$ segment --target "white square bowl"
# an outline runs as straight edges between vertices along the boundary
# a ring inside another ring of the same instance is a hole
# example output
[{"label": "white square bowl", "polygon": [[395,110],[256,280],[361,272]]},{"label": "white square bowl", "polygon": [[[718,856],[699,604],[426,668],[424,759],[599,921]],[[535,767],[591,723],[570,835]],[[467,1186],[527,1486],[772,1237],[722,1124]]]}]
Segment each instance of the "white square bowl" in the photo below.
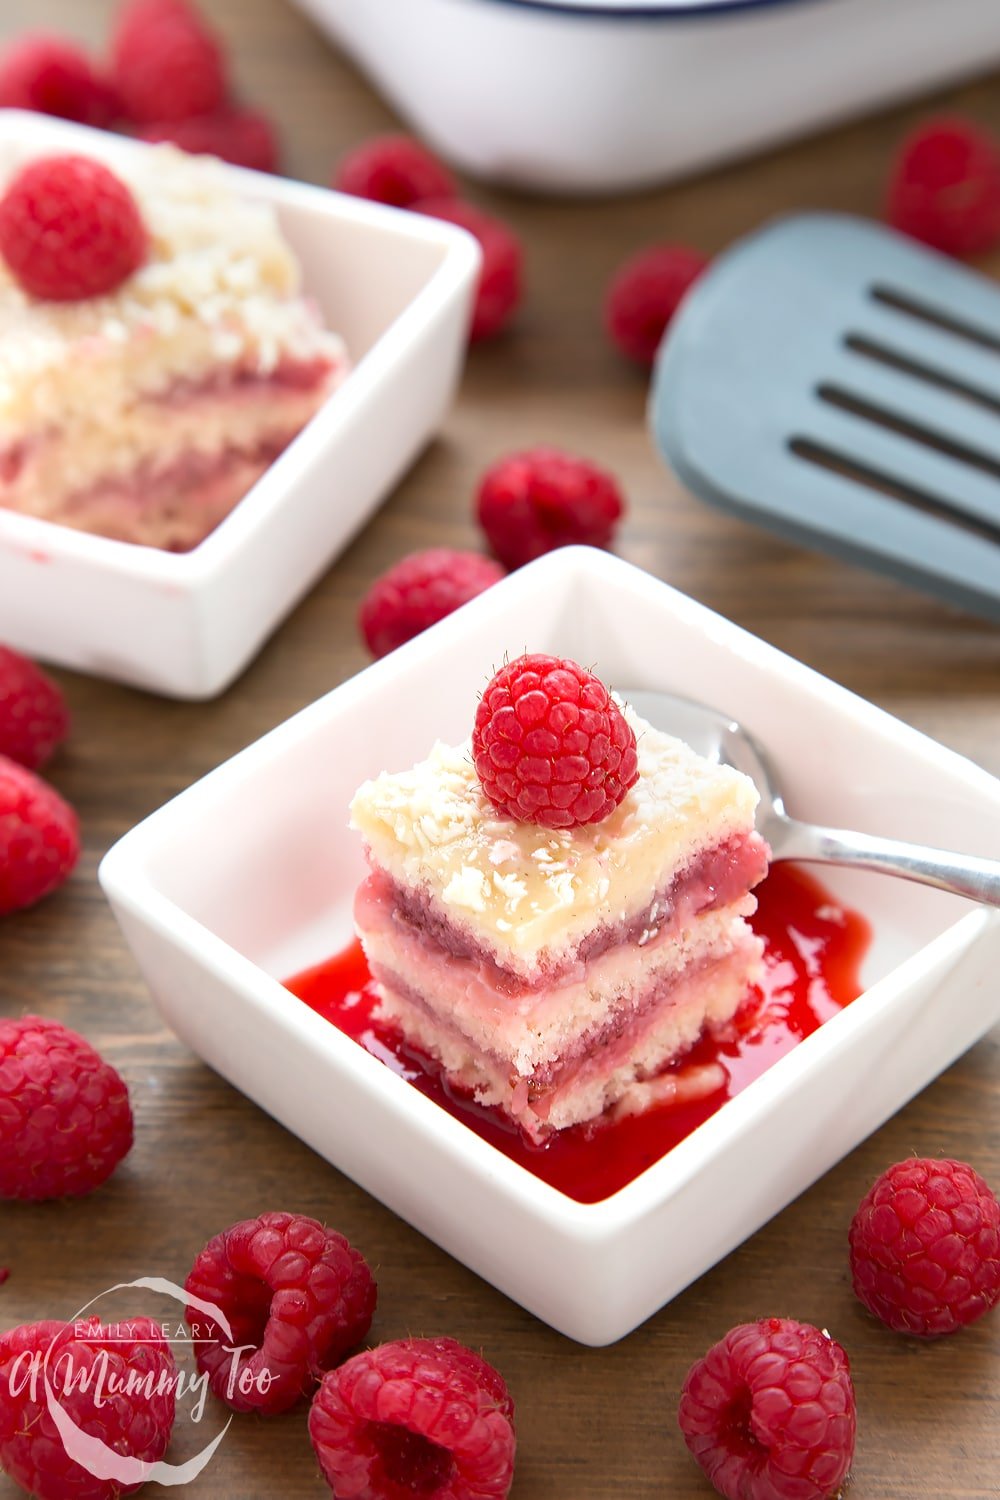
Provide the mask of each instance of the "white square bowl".
[{"label": "white square bowl", "polygon": [[101,864],[102,883],[164,1017],[190,1047],[282,1123],[422,1231],[545,1321],[578,1341],[597,1345],[621,1338],[757,1229],[969,1047],[1000,1015],[1000,917],[941,893],[884,877],[842,871],[825,882],[872,921],[875,936],[863,971],[867,991],[624,1189],[596,1205],[575,1202],[502,1155],[285,990],[279,981],[336,953],[352,938],[352,895],[364,872],[361,840],[347,829],[348,800],[364,777],[421,759],[436,735],[456,742],[469,733],[477,697],[495,661],[529,647],[590,661],[611,684],[668,689],[726,707],[770,748],[794,813],[819,820],[988,854],[1000,845],[1000,781],[646,574],[600,551],[573,548],[552,554],[499,584],[422,636],[349,680],[213,772],[126,835]]},{"label": "white square bowl", "polygon": [[[234,191],[272,203],[303,268],[304,287],[318,302],[329,326],[344,337],[354,367],[344,383],[215,531],[189,554],[175,554],[83,533],[0,508],[0,639],[36,657],[180,698],[208,698],[223,690],[366,520],[433,434],[450,403],[463,363],[470,305],[480,260],[477,242],[455,226],[277,177],[227,167]],[[38,115],[0,110],[0,153],[80,152],[123,164],[148,146]]]}]

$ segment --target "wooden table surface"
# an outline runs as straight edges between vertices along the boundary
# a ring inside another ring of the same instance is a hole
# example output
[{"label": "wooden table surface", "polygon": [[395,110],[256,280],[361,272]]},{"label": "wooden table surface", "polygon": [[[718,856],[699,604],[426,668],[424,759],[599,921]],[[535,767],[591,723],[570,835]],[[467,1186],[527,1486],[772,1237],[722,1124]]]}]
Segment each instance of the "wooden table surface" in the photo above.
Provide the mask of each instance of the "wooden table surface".
[{"label": "wooden table surface", "polygon": [[[0,1325],[68,1315],[110,1284],[154,1273],[181,1281],[201,1243],[229,1222],[280,1206],[318,1216],[348,1234],[378,1269],[382,1293],[373,1338],[444,1332],[482,1349],[505,1373],[519,1404],[518,1500],[606,1500],[613,1495],[694,1500],[710,1493],[675,1430],[676,1395],[688,1364],[733,1323],[774,1312],[826,1325],[850,1350],[859,1395],[860,1435],[851,1494],[859,1500],[1000,1495],[1000,1314],[937,1346],[905,1341],[874,1325],[851,1296],[845,1236],[854,1205],[887,1163],[912,1153],[964,1156],[1000,1186],[1000,1037],[994,1033],[799,1201],[633,1335],[609,1350],[584,1350],[549,1330],[392,1215],[203,1066],[162,1025],[95,881],[98,860],[115,839],[167,798],[366,663],[353,623],[359,599],[374,576],[404,552],[430,544],[477,545],[469,504],[478,474],[505,449],[543,442],[581,451],[619,474],[631,502],[620,553],[928,733],[1000,773],[1000,632],[850,566],[809,555],[702,508],[663,471],[644,428],[644,382],[607,347],[599,325],[600,294],[614,266],[637,246],[678,237],[712,253],[774,213],[809,207],[877,213],[887,161],[903,129],[933,108],[959,109],[1000,129],[1000,79],[992,78],[662,191],[611,202],[544,202],[472,186],[472,196],[510,218],[526,241],[530,291],[515,330],[472,354],[459,400],[442,433],[366,529],[225,697],[207,705],[173,703],[80,676],[60,674],[75,714],[75,734],[51,774],[81,813],[86,852],[69,886],[35,910],[0,923],[0,1015],[39,1011],[72,1023],[101,1046],[129,1081],[137,1116],[136,1148],[110,1184],[91,1200],[1,1209],[0,1262],[11,1274],[0,1290]],[[234,47],[239,84],[282,122],[291,173],[322,182],[342,149],[392,121],[368,86],[284,0],[214,0],[207,6]],[[278,1420],[237,1419],[191,1496],[300,1498],[324,1494],[299,1411]],[[107,32],[109,0],[39,0],[30,22],[62,27],[96,43]],[[15,32],[23,8],[9,0],[0,9],[0,32]]]}]

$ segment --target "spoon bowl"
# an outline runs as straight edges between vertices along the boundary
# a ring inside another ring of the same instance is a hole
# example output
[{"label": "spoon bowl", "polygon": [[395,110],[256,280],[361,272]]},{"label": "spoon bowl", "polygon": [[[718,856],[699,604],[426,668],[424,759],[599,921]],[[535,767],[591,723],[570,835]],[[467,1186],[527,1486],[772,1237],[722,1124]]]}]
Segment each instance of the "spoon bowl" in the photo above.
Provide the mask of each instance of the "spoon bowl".
[{"label": "spoon bowl", "polygon": [[620,696],[660,731],[677,736],[712,763],[729,765],[749,776],[758,790],[757,829],[770,846],[773,861],[788,860],[836,864],[888,874],[932,886],[990,906],[1000,907],[1000,861],[944,851],[920,845],[803,822],[788,815],[777,775],[766,751],[735,719],[712,707],[663,691],[619,689]]}]

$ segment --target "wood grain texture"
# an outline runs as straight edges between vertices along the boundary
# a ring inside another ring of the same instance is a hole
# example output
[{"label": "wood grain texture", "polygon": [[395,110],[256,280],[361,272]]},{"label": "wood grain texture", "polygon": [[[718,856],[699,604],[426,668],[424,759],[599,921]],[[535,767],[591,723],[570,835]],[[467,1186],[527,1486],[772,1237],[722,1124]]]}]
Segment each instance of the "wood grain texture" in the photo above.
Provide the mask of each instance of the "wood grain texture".
[{"label": "wood grain texture", "polygon": [[[433,543],[477,545],[469,504],[478,474],[503,450],[544,441],[583,451],[621,475],[631,506],[620,553],[889,710],[1000,773],[1000,631],[859,570],[797,550],[701,507],[662,470],[644,430],[644,383],[606,346],[598,318],[601,292],[616,263],[643,243],[677,236],[712,253],[772,214],[809,206],[877,213],[888,158],[903,129],[933,107],[961,110],[1000,130],[1000,80],[993,78],[668,189],[612,202],[546,202],[472,187],[475,198],[509,217],[526,240],[531,295],[512,335],[473,354],[459,401],[440,435],[382,510],[226,696],[208,705],[183,705],[63,673],[77,728],[52,777],[81,812],[87,851],[70,885],[35,911],[0,923],[0,1015],[42,1010],[82,1029],[119,1065],[132,1088],[139,1126],[134,1154],[106,1189],[89,1202],[0,1208],[0,1263],[12,1272],[0,1291],[0,1325],[70,1314],[109,1283],[155,1273],[182,1280],[202,1241],[228,1222],[282,1205],[321,1217],[349,1234],[378,1269],[381,1294],[374,1336],[446,1332],[482,1349],[505,1373],[518,1400],[520,1455],[514,1500],[607,1500],[614,1495],[701,1500],[709,1493],[675,1430],[676,1396],[688,1364],[732,1323],[775,1311],[828,1326],[850,1350],[859,1393],[861,1432],[852,1493],[859,1500],[1000,1495],[1000,1314],[936,1347],[904,1341],[874,1326],[851,1297],[845,1235],[857,1199],[886,1163],[912,1152],[964,1156],[1000,1183],[1000,1038],[995,1033],[765,1229],[631,1337],[607,1351],[582,1350],[550,1331],[407,1227],[200,1064],[162,1026],[96,884],[96,863],[112,842],[144,814],[366,662],[353,625],[358,601],[376,573],[409,549]],[[367,85],[284,0],[209,0],[207,7],[233,45],[240,86],[282,121],[291,173],[322,182],[341,149],[392,120]],[[209,1469],[186,1493],[225,1500],[323,1495],[300,1412],[269,1422],[237,1419]],[[30,23],[60,26],[95,43],[105,34],[112,7],[105,0],[38,0]],[[28,8],[3,0],[0,33],[14,33]]]}]

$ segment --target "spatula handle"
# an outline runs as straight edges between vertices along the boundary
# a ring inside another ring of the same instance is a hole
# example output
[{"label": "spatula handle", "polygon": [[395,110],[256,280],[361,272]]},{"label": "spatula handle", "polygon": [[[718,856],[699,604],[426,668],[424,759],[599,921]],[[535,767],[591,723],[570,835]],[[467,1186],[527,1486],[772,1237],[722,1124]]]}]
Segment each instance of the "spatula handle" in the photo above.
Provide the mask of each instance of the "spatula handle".
[{"label": "spatula handle", "polygon": [[1000,907],[1000,861],[938,850],[930,847],[789,820],[782,820],[782,833],[773,843],[776,858],[837,864],[892,875],[938,888],[987,905]]}]

